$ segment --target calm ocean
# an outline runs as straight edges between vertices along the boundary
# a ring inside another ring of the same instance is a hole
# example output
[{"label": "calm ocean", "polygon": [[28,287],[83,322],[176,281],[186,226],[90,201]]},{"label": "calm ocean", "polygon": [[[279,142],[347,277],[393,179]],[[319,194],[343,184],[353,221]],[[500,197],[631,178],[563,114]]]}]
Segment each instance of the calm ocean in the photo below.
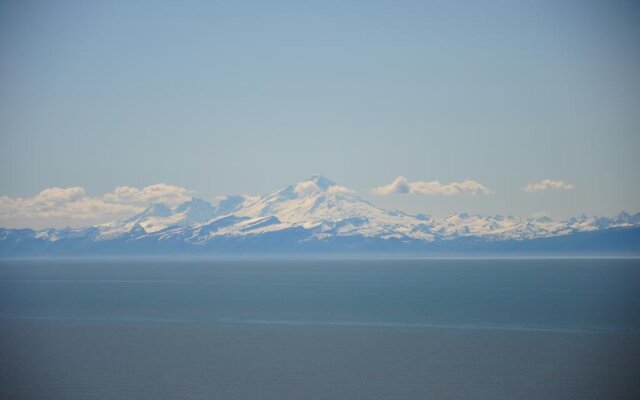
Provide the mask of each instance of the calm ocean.
[{"label": "calm ocean", "polygon": [[0,261],[0,399],[240,399],[640,399],[640,259],[504,259],[340,260],[172,260],[98,260]]}]

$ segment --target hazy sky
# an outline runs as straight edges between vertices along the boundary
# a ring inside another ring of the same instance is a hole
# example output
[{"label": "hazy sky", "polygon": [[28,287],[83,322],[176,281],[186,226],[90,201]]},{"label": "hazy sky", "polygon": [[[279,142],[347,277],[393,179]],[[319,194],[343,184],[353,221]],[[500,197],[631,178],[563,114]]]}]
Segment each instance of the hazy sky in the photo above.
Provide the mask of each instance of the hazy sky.
[{"label": "hazy sky", "polygon": [[[1,1],[0,11],[0,196],[28,199],[47,188],[82,187],[90,196],[102,196],[120,186],[140,188],[159,182],[184,187],[205,198],[230,193],[264,193],[321,173],[383,207],[440,215],[461,211],[488,214],[530,214],[544,211],[557,218],[582,214],[613,215],[621,210],[640,211],[640,7],[633,2],[603,1],[311,1],[104,1],[81,1]],[[423,185],[438,180],[444,185],[472,180],[488,190],[474,194],[435,195]],[[420,180],[405,194],[372,193],[372,189],[390,184],[399,176],[406,177],[407,186]],[[563,181],[540,186],[549,189],[526,193],[524,186],[544,180]]]}]

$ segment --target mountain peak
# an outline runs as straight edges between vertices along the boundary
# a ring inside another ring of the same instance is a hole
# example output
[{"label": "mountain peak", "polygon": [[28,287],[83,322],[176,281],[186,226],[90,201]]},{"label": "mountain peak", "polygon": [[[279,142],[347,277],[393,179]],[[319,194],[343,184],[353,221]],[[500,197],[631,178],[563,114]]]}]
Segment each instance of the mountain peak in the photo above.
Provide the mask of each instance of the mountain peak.
[{"label": "mountain peak", "polygon": [[139,221],[145,218],[152,217],[167,217],[172,215],[171,209],[164,204],[160,203],[153,203],[147,207],[144,211],[124,221],[129,222]]},{"label": "mountain peak", "polygon": [[213,208],[210,203],[200,198],[193,197],[188,201],[183,203],[177,206],[175,210],[176,213],[180,213],[185,212],[191,210],[204,210],[208,212],[213,212]]},{"label": "mountain peak", "polygon": [[195,197],[191,199],[191,200],[181,204],[174,210],[178,214],[183,214],[186,219],[185,222],[190,223],[198,222],[206,220],[213,218],[215,211],[214,207],[208,202],[204,200]]},{"label": "mountain peak", "polygon": [[309,178],[305,181],[304,181],[300,183],[308,182],[312,182],[316,184],[319,188],[325,190],[332,186],[336,186],[336,183],[319,174],[314,174]]},{"label": "mountain peak", "polygon": [[615,217],[617,220],[624,221],[628,220],[631,216],[630,214],[625,211],[622,211]]},{"label": "mountain peak", "polygon": [[131,228],[129,232],[132,235],[143,235],[147,233],[145,229],[141,225],[139,222],[136,222]]}]

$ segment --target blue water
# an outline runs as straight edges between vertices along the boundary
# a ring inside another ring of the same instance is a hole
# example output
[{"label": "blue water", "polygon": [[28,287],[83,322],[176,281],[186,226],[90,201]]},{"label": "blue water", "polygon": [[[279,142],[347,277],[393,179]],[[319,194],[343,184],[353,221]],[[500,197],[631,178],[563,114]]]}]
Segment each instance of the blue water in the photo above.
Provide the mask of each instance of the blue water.
[{"label": "blue water", "polygon": [[0,397],[62,399],[299,399],[556,398],[561,399],[640,398],[640,261],[620,259],[334,260],[106,260],[1,261],[0,271]]}]

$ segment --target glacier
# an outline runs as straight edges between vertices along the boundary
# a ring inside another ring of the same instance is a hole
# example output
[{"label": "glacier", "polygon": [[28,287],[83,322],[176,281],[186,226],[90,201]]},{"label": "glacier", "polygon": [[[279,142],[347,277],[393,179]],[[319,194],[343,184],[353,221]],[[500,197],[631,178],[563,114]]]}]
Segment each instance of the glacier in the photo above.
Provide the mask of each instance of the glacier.
[{"label": "glacier", "polygon": [[548,217],[488,216],[460,213],[439,219],[425,214],[412,215],[404,212],[382,209],[357,196],[355,192],[320,175],[314,175],[308,179],[261,196],[224,196],[214,204],[202,199],[194,198],[173,208],[163,204],[153,204],[141,213],[128,219],[77,229],[0,229],[0,256],[23,256],[117,254],[218,254],[353,253],[357,254],[378,253],[421,255],[513,254],[640,254],[640,213],[633,215],[623,212],[614,218],[581,216],[562,221],[555,221]]}]

